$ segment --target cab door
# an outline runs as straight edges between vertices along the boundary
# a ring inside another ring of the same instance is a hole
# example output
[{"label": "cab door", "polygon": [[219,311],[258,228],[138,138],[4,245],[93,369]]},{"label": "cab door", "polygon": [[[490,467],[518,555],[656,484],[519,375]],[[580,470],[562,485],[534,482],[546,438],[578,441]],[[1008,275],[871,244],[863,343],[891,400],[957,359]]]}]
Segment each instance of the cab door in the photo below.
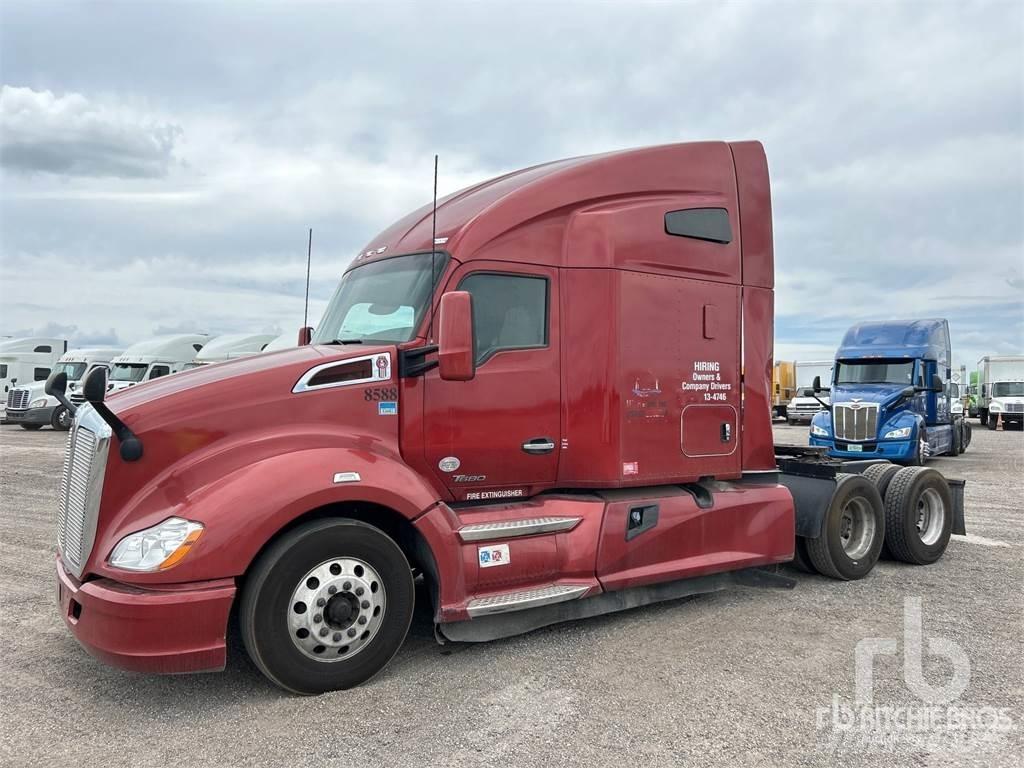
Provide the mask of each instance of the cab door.
[{"label": "cab door", "polygon": [[473,262],[457,269],[450,279],[445,290],[465,290],[472,294],[476,367],[475,379],[464,382],[441,380],[436,368],[425,375],[424,444],[426,462],[458,499],[477,500],[526,496],[555,481],[561,440],[558,275],[557,269],[500,262]]}]

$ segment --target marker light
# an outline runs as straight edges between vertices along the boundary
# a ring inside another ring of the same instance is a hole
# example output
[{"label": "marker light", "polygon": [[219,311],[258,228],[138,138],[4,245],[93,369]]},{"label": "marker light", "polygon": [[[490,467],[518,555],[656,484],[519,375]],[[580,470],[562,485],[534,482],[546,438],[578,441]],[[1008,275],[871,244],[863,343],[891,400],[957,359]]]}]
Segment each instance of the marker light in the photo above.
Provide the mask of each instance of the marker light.
[{"label": "marker light", "polygon": [[893,439],[906,438],[910,436],[913,430],[913,427],[905,427],[897,429],[888,432],[884,435],[884,439]]},{"label": "marker light", "polygon": [[128,535],[121,540],[115,547],[109,558],[109,564],[114,567],[126,570],[148,572],[166,570],[181,561],[204,532],[202,524],[176,517],[170,517],[157,525]]}]

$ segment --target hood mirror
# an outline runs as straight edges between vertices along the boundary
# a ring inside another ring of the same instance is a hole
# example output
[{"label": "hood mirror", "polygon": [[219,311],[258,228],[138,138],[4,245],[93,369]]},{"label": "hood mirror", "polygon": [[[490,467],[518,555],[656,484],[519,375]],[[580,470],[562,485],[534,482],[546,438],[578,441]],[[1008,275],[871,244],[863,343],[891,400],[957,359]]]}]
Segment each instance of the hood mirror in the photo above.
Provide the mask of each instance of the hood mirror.
[{"label": "hood mirror", "polygon": [[311,344],[312,335],[314,328],[309,326],[304,326],[299,329],[297,346],[306,346]]},{"label": "hood mirror", "polygon": [[105,368],[101,366],[97,366],[87,374],[82,385],[82,393],[86,401],[94,404],[103,402],[107,388],[107,372]]},{"label": "hood mirror", "polygon": [[66,399],[67,381],[67,373],[63,371],[51,373],[44,386],[44,392],[58,400],[62,406],[66,409],[73,418],[78,408]]}]

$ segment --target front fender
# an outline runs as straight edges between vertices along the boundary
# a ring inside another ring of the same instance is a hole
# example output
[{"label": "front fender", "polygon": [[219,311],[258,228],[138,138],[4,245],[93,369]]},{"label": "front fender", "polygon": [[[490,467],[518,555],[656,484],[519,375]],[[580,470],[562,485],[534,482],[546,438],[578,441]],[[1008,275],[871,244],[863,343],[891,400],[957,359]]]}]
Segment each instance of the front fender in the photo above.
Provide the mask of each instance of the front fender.
[{"label": "front fender", "polygon": [[[97,536],[92,572],[120,581],[136,583],[176,583],[234,577],[243,574],[262,547],[281,529],[306,512],[325,505],[344,502],[365,502],[389,507],[411,521],[439,500],[437,493],[397,457],[361,449],[322,447],[270,456],[237,469],[168,505],[168,495],[159,488],[141,498],[133,498],[131,506]],[[186,557],[175,567],[158,573],[136,573],[108,567],[106,560],[116,543],[127,534],[155,524],[173,515],[204,523],[205,531]],[[359,481],[334,483],[335,473],[358,473]]]}]

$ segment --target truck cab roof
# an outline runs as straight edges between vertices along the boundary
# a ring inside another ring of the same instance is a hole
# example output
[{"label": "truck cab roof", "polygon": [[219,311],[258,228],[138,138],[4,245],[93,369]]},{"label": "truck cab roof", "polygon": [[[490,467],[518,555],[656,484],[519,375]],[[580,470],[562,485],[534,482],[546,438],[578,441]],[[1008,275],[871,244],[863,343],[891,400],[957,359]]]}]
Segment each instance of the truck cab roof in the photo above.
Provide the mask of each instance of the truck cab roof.
[{"label": "truck cab roof", "polygon": [[111,361],[113,364],[146,363],[165,361],[191,361],[209,340],[209,336],[201,334],[179,334],[156,337],[133,345]]},{"label": "truck cab roof", "polygon": [[846,333],[836,355],[837,360],[872,358],[920,359],[934,360],[948,367],[950,363],[950,342],[948,321],[944,319],[923,319],[919,320],[866,322],[854,325]]},{"label": "truck cab roof", "polygon": [[259,353],[275,338],[273,334],[261,334],[237,333],[218,336],[207,343],[195,356],[193,363],[198,364],[207,364]]},{"label": "truck cab roof", "polygon": [[62,356],[58,362],[89,362],[97,360],[106,361],[110,361],[124,353],[124,349],[118,348],[108,348],[96,347],[94,348],[79,348],[68,351]]}]

